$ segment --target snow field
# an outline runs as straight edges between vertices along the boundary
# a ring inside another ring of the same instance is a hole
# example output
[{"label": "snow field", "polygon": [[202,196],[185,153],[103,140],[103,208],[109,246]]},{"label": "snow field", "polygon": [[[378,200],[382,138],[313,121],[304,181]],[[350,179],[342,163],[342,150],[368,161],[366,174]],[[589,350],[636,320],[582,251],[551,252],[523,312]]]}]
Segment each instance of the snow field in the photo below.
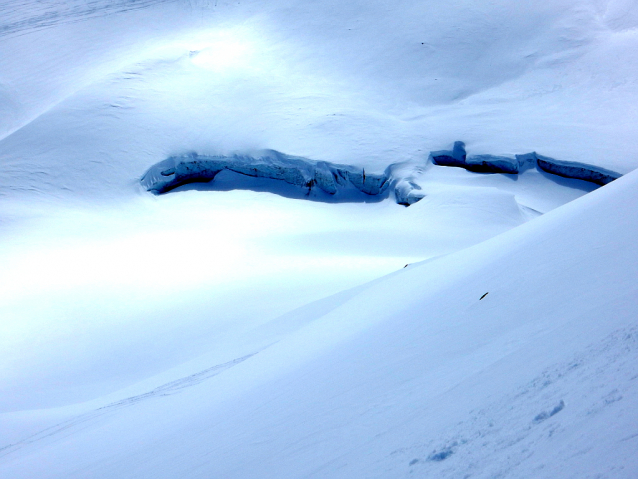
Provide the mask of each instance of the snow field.
[{"label": "snow field", "polygon": [[[638,2],[621,0],[559,0],[551,3],[387,0],[352,2],[290,0],[60,1],[0,2],[0,394],[0,477],[20,478],[483,477],[636,478],[636,276],[636,172],[635,139]],[[407,208],[388,202],[330,204],[272,195],[264,183],[234,191],[236,179],[220,173],[221,191],[184,187],[158,198],[143,191],[138,182],[145,171],[162,160],[194,151],[207,156],[266,149],[381,173],[394,162],[421,188],[423,199]],[[428,164],[428,152],[449,147],[462,138],[472,155],[508,156],[528,151],[630,174],[602,188],[530,169],[516,176],[480,174]]]}]

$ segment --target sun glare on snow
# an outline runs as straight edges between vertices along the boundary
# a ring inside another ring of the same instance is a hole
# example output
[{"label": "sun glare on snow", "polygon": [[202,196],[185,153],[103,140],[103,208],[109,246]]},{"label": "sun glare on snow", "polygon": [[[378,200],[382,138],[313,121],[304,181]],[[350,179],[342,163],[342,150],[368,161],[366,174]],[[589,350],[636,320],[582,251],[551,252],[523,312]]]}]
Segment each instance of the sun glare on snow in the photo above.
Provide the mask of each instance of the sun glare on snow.
[{"label": "sun glare on snow", "polygon": [[191,52],[191,59],[192,63],[199,67],[217,71],[226,69],[239,67],[248,63],[251,51],[250,43],[233,40],[218,40],[200,49]]}]

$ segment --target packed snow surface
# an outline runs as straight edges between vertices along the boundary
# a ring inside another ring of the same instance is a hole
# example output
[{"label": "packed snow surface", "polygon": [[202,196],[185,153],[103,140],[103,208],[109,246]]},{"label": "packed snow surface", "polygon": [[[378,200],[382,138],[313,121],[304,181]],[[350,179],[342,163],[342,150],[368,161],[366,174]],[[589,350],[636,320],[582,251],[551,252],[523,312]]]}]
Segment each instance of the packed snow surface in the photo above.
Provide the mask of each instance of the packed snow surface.
[{"label": "packed snow surface", "polygon": [[[25,0],[0,2],[0,370],[0,478],[218,478],[377,477],[637,478],[638,474],[638,258],[634,243],[638,230],[635,140],[638,121],[638,2],[631,0],[557,0],[553,2],[380,0],[346,2],[297,0]],[[174,181],[196,162],[203,162],[188,181]]]}]

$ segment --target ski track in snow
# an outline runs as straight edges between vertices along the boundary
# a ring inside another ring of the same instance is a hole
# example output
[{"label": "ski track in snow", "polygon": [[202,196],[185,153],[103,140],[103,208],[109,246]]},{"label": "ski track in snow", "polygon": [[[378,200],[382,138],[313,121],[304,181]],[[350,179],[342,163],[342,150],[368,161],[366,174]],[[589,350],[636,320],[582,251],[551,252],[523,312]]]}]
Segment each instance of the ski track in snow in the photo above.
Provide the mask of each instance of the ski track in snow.
[{"label": "ski track in snow", "polygon": [[122,408],[133,406],[143,401],[175,394],[186,388],[195,386],[220,374],[254,356],[259,352],[255,352],[203,370],[191,375],[183,377],[157,387],[145,393],[129,397],[109,404],[50,427],[16,443],[0,447],[0,457],[5,456],[23,447],[41,440],[58,434],[65,431],[69,431],[105,415],[111,415]]},{"label": "ski track in snow", "polygon": [[[559,363],[546,369],[526,385],[488,405],[472,412],[470,418],[451,427],[449,433],[393,452],[389,456],[399,456],[408,469],[406,477],[475,478],[537,477],[528,475],[516,468],[529,466],[525,462],[544,449],[543,441],[548,442],[552,452],[586,455],[588,450],[561,450],[562,435],[579,424],[586,423],[607,409],[617,407],[624,397],[635,396],[638,392],[638,325],[615,331],[600,342],[573,356],[570,361]],[[638,433],[621,438],[618,443],[636,440]],[[542,463],[534,468],[537,475],[544,467],[543,458],[534,457]],[[554,458],[549,457],[546,461],[551,464]],[[610,462],[606,467],[614,468]]]},{"label": "ski track in snow", "polygon": [[63,2],[51,0],[37,1],[26,1],[18,2],[10,0],[0,1],[0,16],[2,23],[0,27],[0,37],[21,35],[63,24],[82,22],[94,18],[148,8],[158,4],[167,3],[173,3],[180,0],[115,0],[111,1],[97,0],[90,1],[78,0],[72,0]]}]

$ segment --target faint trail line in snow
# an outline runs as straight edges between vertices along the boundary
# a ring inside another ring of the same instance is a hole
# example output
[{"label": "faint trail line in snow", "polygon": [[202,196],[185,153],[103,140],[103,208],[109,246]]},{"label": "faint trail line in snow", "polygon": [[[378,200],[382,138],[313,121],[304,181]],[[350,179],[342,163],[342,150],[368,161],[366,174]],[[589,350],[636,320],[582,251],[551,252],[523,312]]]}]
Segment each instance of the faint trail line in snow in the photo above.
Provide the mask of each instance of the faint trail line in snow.
[{"label": "faint trail line in snow", "polygon": [[[611,407],[617,407],[623,396],[632,397],[638,392],[638,381],[631,381],[638,371],[638,325],[616,331],[599,342],[574,355],[571,360],[550,366],[524,386],[479,410],[472,411],[470,418],[449,428],[447,435],[394,451],[390,455],[399,454],[410,472],[425,474],[441,478],[472,477],[509,477],[520,473],[515,470],[533,456],[534,445],[541,441],[553,441],[560,447],[565,436],[569,437],[571,426],[601,413]],[[638,435],[626,436],[618,441],[630,441]],[[565,414],[571,415],[563,420]]]},{"label": "faint trail line in snow", "polygon": [[189,376],[167,383],[141,395],[133,396],[120,401],[115,402],[98,409],[99,410],[131,405],[149,398],[160,396],[166,396],[174,394],[185,388],[194,386],[248,359],[258,353],[253,353],[233,360],[229,362],[214,366]]},{"label": "faint trail line in snow", "polygon": [[227,370],[258,354],[258,351],[222,364],[216,365],[189,376],[184,377],[157,387],[148,392],[111,403],[107,405],[50,427],[16,443],[0,447],[0,457],[5,456],[22,447],[55,435],[113,412],[125,407],[132,406],[144,400],[166,396],[175,394],[186,388],[198,385],[204,381],[218,375]]},{"label": "faint trail line in snow", "polygon": [[23,35],[35,31],[56,26],[60,24],[75,23],[109,15],[148,8],[154,5],[166,3],[174,3],[182,0],[68,0],[64,2],[49,0],[32,1],[24,0],[20,2],[12,0],[0,1],[0,37],[15,35]]}]

